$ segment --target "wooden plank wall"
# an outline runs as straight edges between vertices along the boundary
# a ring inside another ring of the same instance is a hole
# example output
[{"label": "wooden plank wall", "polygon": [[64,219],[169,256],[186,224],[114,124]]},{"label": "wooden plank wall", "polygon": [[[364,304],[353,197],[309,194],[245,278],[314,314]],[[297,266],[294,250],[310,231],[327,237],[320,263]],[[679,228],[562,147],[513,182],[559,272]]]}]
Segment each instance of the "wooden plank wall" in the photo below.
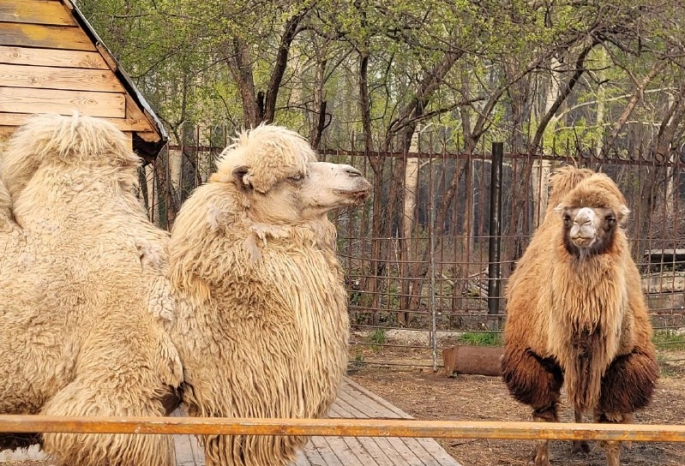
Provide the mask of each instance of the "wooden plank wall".
[{"label": "wooden plank wall", "polygon": [[0,5],[0,137],[11,132],[13,128],[24,123],[30,115],[38,113],[55,113],[70,115],[76,110],[84,114],[103,118],[113,123],[121,130],[127,132],[140,132],[144,140],[157,141],[159,137],[149,120],[127,92],[115,74],[116,64],[105,49],[95,45],[77,22],[72,12],[70,0],[1,0]]}]

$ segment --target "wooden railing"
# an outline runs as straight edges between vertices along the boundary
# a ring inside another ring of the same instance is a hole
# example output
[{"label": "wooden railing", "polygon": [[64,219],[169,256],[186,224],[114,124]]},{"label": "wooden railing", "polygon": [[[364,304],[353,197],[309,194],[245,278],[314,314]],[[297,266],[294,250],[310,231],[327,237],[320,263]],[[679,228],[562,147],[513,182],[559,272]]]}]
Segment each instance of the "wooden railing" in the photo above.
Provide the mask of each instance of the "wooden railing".
[{"label": "wooden railing", "polygon": [[123,417],[119,418],[73,417],[62,417],[31,415],[0,415],[0,432],[23,433],[63,433],[186,434],[209,435],[295,435],[318,436],[463,438],[529,440],[543,439],[558,440],[578,440],[656,442],[685,442],[685,425],[653,425],[619,424],[514,422],[470,421],[445,421],[362,419],[259,419],[172,417]]}]

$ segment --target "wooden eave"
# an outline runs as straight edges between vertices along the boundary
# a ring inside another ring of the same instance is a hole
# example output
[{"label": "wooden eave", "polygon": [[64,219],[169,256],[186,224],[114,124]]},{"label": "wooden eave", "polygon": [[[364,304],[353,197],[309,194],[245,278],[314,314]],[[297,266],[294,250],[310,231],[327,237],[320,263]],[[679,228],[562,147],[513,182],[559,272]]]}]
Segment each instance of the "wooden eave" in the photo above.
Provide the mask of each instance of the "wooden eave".
[{"label": "wooden eave", "polygon": [[131,136],[133,149],[147,160],[154,159],[168,139],[166,131],[158,118],[138,89],[77,7],[69,0],[0,0],[0,127],[11,128],[20,125],[31,115],[37,113],[59,113],[69,115],[76,109],[84,114],[106,119]]}]

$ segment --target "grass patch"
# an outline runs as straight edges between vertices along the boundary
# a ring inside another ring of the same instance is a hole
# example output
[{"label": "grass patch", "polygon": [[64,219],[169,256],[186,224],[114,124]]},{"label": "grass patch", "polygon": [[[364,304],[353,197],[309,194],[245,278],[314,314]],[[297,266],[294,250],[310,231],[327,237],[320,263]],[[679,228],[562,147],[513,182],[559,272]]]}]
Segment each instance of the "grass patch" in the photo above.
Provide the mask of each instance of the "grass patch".
[{"label": "grass patch", "polygon": [[654,332],[653,341],[657,350],[685,350],[685,335],[681,335],[669,330],[662,330]]},{"label": "grass patch", "polygon": [[369,337],[369,339],[372,344],[372,349],[376,352],[380,351],[382,345],[386,343],[387,339],[385,329],[376,329]]},{"label": "grass patch", "polygon": [[459,339],[460,344],[475,346],[502,346],[503,344],[502,334],[498,332],[466,332]]}]

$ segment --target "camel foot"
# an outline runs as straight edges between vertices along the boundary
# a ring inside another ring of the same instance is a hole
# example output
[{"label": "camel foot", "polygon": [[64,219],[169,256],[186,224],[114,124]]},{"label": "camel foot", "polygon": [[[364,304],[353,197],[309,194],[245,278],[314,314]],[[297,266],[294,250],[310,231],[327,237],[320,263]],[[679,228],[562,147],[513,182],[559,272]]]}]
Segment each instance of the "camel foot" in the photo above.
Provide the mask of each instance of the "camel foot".
[{"label": "camel foot", "polygon": [[533,459],[532,459],[528,462],[527,466],[551,466],[551,464],[548,458],[546,457],[537,457]]},{"label": "camel foot", "polygon": [[620,466],[620,452],[621,442],[613,441],[608,441],[605,446],[607,466]]},{"label": "camel foot", "polygon": [[582,453],[586,453],[586,454],[590,452],[590,447],[588,442],[586,441],[573,441],[572,444],[572,453],[575,454]]},{"label": "camel foot", "polygon": [[531,460],[528,462],[528,466],[551,466],[549,459],[548,448],[548,441],[539,441],[536,445],[532,452],[531,456]]}]

